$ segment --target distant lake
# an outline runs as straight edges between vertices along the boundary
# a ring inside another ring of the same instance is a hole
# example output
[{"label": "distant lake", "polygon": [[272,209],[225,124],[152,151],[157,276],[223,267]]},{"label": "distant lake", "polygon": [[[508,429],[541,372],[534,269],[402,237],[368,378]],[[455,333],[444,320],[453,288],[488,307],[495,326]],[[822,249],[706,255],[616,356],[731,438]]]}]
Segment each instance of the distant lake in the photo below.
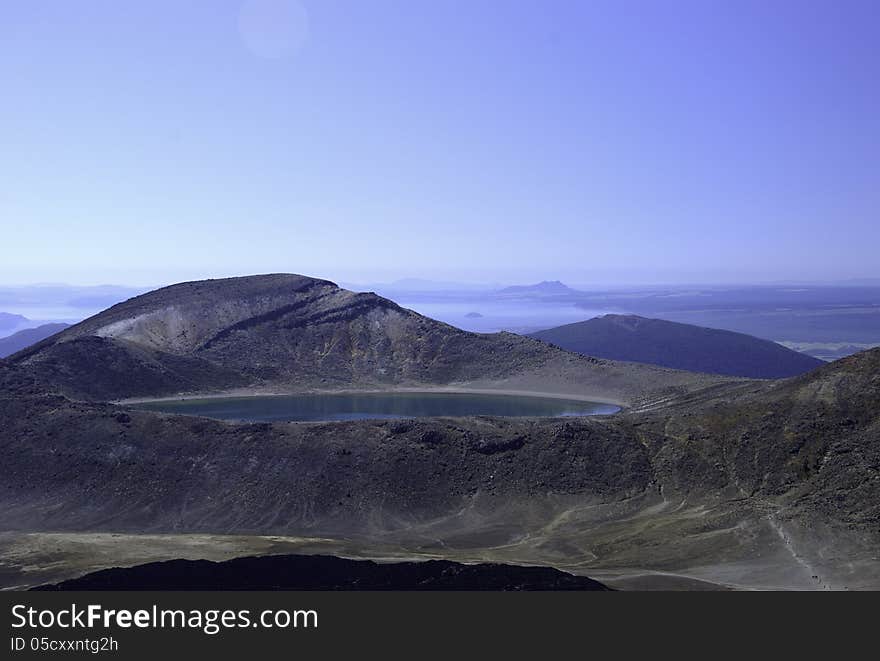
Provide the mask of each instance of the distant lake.
[{"label": "distant lake", "polygon": [[159,401],[137,404],[133,408],[170,413],[201,416],[225,420],[270,421],[338,421],[368,419],[388,419],[445,416],[465,416],[484,415],[514,417],[535,416],[545,417],[582,416],[615,413],[619,407],[601,403],[532,396],[427,392],[425,393],[304,394],[298,395],[235,397]]}]

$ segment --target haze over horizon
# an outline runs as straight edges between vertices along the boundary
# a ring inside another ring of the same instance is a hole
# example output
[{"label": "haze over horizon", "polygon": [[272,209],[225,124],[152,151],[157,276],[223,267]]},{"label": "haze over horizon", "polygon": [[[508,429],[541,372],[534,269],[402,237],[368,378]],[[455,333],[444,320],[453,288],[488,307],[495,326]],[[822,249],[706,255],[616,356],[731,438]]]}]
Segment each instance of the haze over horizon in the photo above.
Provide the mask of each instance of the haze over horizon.
[{"label": "haze over horizon", "polygon": [[295,272],[344,282],[375,283],[407,278],[513,284],[559,279],[569,284],[817,282],[880,277],[875,251],[880,242],[880,94],[876,34],[880,5],[869,1],[740,2],[732,6],[684,0],[662,5],[648,2],[432,3],[257,0],[191,4],[159,0],[150,3],[64,2],[6,2],[0,10],[0,73],[8,101],[0,109],[0,213],[3,244],[0,285],[51,282],[155,286],[183,280],[272,272]]},{"label": "haze over horizon", "polygon": [[[325,274],[316,274],[293,270],[274,272],[312,277],[328,280],[346,289],[361,291],[376,287],[404,292],[429,291],[489,292],[510,287],[532,287],[547,282],[559,282],[564,286],[577,291],[654,288],[734,288],[803,286],[820,287],[880,286],[880,278],[853,278],[837,280],[755,280],[751,281],[739,279],[723,280],[667,280],[627,279],[613,280],[598,278],[591,282],[570,280],[566,281],[537,276],[530,280],[513,280],[507,281],[496,279],[453,280],[424,278],[410,275],[379,281],[366,280],[354,281]],[[0,289],[21,290],[44,288],[56,288],[70,290],[86,289],[153,290],[184,282],[265,275],[270,273],[209,273],[176,279],[154,280],[133,280],[112,282],[98,279],[82,281],[44,281],[8,280],[0,281]]]}]

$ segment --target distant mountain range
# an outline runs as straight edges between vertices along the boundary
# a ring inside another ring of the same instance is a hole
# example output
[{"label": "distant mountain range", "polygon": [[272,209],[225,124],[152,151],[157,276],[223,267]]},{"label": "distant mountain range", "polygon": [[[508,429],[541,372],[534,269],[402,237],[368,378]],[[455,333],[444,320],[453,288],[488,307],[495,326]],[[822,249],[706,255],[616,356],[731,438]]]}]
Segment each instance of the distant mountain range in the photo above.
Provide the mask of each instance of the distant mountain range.
[{"label": "distant mountain range", "polygon": [[741,333],[631,315],[612,314],[529,334],[530,336],[570,351],[601,358],[639,362],[692,371],[753,378],[781,378],[802,374],[824,364],[821,360],[792,350],[773,342]]},{"label": "distant mountain range", "polygon": [[28,319],[21,315],[4,312],[0,312],[0,331],[6,330],[8,333],[10,329],[15,329],[23,325],[28,323]]},{"label": "distant mountain range", "polygon": [[49,323],[34,328],[24,329],[4,338],[0,338],[0,358],[9,356],[57,333],[67,328],[70,324],[60,323]]}]

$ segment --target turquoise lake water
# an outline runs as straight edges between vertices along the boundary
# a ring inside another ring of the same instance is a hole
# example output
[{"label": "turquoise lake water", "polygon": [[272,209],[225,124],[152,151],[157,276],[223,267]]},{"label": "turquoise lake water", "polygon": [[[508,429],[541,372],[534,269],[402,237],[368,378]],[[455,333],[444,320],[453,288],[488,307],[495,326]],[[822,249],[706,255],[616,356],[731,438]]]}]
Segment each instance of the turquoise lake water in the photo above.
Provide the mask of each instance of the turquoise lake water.
[{"label": "turquoise lake water", "polygon": [[459,417],[480,415],[514,417],[544,417],[581,416],[615,413],[619,407],[601,403],[532,396],[452,393],[339,393],[272,396],[259,396],[157,401],[135,405],[140,409],[170,413],[194,415],[226,420],[269,421],[337,421],[367,419],[386,419],[449,416]]}]

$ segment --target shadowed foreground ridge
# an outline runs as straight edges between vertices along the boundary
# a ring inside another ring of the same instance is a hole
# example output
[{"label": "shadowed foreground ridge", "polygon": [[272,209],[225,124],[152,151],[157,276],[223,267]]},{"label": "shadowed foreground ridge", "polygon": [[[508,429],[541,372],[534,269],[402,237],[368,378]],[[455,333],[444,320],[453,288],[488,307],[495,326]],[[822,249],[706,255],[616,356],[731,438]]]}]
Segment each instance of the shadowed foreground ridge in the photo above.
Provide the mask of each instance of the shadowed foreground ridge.
[{"label": "shadowed foreground ridge", "polygon": [[412,591],[453,590],[509,591],[564,590],[601,591],[609,589],[597,581],[546,567],[529,567],[486,563],[470,565],[440,560],[386,563],[352,560],[329,556],[286,555],[238,558],[222,562],[175,560],[145,564],[129,568],[114,568],[95,572],[79,578],[35,588],[43,591],[96,590],[260,590],[337,590]]}]

